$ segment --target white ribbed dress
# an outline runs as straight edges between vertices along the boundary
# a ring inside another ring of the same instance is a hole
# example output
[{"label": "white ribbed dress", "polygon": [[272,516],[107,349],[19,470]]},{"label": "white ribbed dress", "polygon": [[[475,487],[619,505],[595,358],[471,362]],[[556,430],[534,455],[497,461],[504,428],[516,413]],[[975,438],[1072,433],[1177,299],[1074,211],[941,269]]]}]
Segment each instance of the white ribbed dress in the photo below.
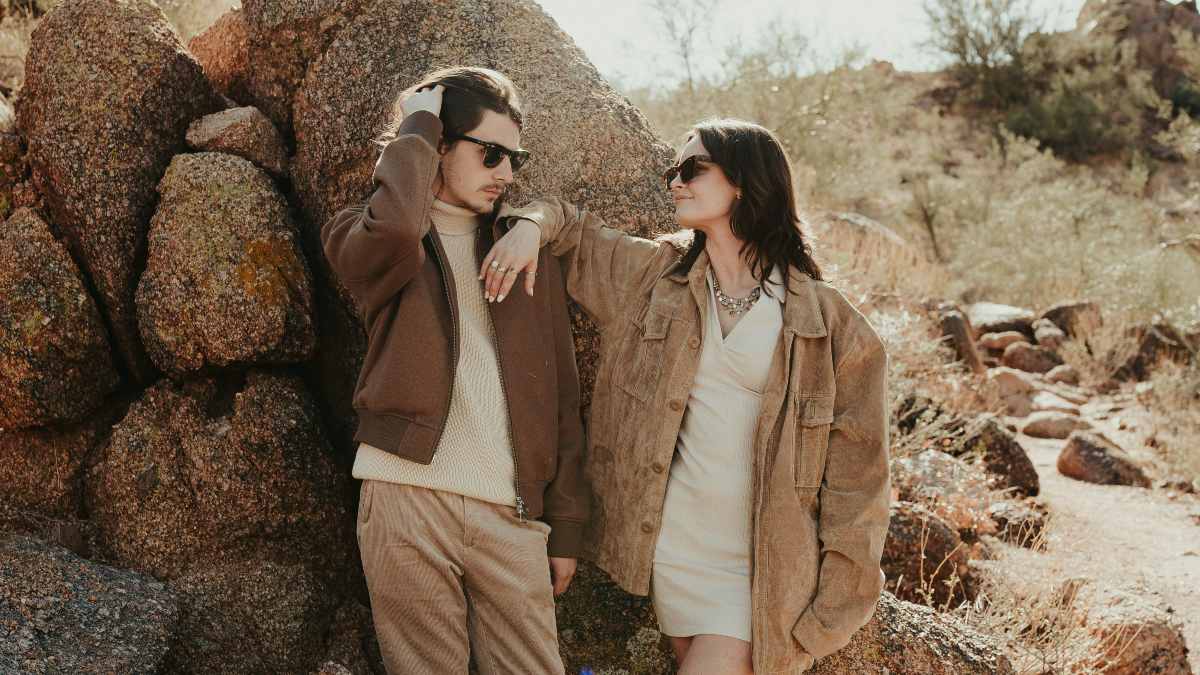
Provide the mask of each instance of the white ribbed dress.
[{"label": "white ribbed dress", "polygon": [[751,641],[751,568],[752,474],[754,433],[771,362],[782,326],[782,287],[770,282],[774,298],[765,293],[723,338],[709,269],[707,309],[699,367],[684,416],[669,476],[661,530],[656,544],[651,589],[654,605],[662,633],[676,637],[715,634]]}]

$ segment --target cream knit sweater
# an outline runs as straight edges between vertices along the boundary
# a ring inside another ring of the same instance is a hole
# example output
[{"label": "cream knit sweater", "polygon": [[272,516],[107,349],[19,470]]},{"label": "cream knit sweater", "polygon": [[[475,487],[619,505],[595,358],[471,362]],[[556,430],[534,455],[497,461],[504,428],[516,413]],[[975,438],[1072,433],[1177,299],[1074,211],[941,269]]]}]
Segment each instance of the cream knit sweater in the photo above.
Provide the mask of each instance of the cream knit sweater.
[{"label": "cream knit sweater", "polygon": [[[494,332],[478,272],[475,251],[476,232],[481,220],[474,212],[435,199],[431,216],[444,247],[455,283],[459,312],[459,357],[446,427],[429,466],[401,458],[364,443],[359,444],[353,469],[353,477],[411,485],[455,493],[493,503],[516,506],[513,453],[508,431],[508,411],[502,388]],[[417,383],[397,382],[395,386],[421,386]]]}]

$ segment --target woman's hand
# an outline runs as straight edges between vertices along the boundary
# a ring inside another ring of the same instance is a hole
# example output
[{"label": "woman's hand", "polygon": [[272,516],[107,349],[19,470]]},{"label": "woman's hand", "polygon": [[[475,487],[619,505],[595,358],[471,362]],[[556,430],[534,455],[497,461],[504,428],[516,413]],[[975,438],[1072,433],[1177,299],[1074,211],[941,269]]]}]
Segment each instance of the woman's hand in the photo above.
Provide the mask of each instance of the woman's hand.
[{"label": "woman's hand", "polygon": [[484,279],[484,293],[488,302],[504,301],[521,271],[525,273],[525,289],[528,295],[532,296],[536,279],[538,254],[541,233],[537,225],[528,219],[519,219],[509,231],[495,243],[484,259],[480,272],[480,279]]},{"label": "woman's hand", "polygon": [[410,95],[401,102],[401,108],[405,118],[418,111],[427,111],[436,116],[440,115],[445,87],[439,84],[419,90]]}]

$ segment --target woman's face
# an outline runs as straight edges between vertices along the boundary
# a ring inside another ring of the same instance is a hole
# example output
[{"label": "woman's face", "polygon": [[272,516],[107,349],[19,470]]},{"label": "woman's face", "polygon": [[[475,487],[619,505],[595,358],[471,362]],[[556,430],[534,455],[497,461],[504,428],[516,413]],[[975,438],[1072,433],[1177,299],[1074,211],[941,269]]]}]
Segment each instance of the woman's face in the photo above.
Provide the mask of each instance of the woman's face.
[{"label": "woman's face", "polygon": [[685,184],[681,175],[671,179],[669,186],[676,210],[676,219],[680,226],[710,233],[721,228],[728,229],[732,210],[739,190],[728,179],[720,167],[708,160],[709,155],[702,142],[699,133],[694,133],[679,153],[678,159],[680,163],[693,156],[697,157],[695,176]]}]

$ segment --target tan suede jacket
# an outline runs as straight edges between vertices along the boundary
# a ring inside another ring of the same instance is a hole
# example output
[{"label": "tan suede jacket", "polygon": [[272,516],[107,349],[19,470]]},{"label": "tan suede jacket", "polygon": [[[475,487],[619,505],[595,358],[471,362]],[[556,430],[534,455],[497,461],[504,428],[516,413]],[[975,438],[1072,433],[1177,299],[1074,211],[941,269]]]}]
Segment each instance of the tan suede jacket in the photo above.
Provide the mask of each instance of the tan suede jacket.
[{"label": "tan suede jacket", "polygon": [[[818,658],[842,648],[872,614],[884,582],[880,561],[889,518],[887,358],[883,343],[866,319],[836,289],[796,272],[784,306],[784,325],[776,348],[758,423],[753,472],[753,669],[761,675],[804,672]],[[630,593],[646,595],[676,441],[698,364],[707,308],[705,278],[710,259],[702,251],[689,270],[681,267],[680,247],[691,243],[686,231],[657,242],[629,236],[566,203],[551,198],[515,211],[541,226],[543,240],[564,265],[568,293],[600,325],[601,353],[590,421],[586,467],[594,495],[592,518],[585,535],[585,553]]]}]

